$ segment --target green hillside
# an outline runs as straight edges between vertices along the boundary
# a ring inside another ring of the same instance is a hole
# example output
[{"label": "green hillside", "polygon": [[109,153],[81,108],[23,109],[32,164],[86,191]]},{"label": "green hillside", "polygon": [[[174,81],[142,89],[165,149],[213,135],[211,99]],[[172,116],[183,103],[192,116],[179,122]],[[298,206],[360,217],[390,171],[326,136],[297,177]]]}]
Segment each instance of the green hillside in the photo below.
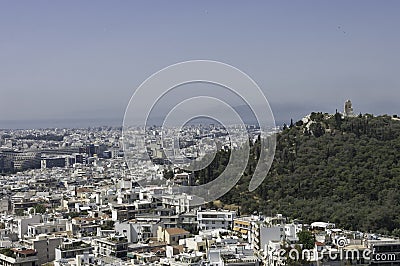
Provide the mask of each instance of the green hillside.
[{"label": "green hillside", "polygon": [[[267,215],[281,213],[289,217],[300,219],[304,222],[321,221],[333,222],[347,229],[377,232],[400,235],[400,122],[397,117],[364,115],[343,119],[340,114],[331,115],[313,112],[305,122],[299,121],[285,128],[277,137],[277,148],[273,165],[262,185],[253,193],[248,192],[248,183],[256,163],[258,142],[252,148],[252,155],[245,175],[234,189],[221,198],[222,203],[239,205],[242,213],[252,213],[259,210]],[[221,151],[208,169],[198,172],[197,176],[203,183],[215,177],[223,169],[220,165],[226,163],[229,153]]]}]

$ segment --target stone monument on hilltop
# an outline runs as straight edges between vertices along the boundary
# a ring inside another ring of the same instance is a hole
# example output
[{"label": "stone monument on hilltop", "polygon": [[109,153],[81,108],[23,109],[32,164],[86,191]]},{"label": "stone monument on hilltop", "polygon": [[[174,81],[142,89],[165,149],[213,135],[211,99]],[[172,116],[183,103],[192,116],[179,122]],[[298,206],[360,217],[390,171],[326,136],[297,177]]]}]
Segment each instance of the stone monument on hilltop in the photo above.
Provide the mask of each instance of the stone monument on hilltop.
[{"label": "stone monument on hilltop", "polygon": [[344,117],[354,117],[354,113],[351,100],[347,100],[344,105],[344,114],[343,112]]}]

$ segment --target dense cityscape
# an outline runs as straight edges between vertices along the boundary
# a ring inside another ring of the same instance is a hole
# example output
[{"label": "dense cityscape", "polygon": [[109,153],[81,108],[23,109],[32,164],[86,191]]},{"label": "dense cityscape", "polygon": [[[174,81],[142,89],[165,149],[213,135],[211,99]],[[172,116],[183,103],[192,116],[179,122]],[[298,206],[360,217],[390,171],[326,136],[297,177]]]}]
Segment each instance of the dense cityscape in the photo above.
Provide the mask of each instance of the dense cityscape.
[{"label": "dense cityscape", "polygon": [[187,1],[183,0],[163,1],[97,1],[0,0],[0,266],[287,266],[400,266],[400,52],[400,0],[276,1]]},{"label": "dense cityscape", "polygon": [[[351,231],[346,228],[339,228],[328,221],[315,221],[307,225],[294,217],[288,218],[278,213],[268,216],[259,212],[251,214],[241,214],[239,209],[226,209],[216,208],[197,197],[173,190],[176,185],[194,186],[196,182],[193,172],[178,171],[167,158],[160,137],[160,129],[156,127],[149,128],[146,142],[147,150],[154,164],[141,164],[140,155],[136,159],[134,168],[128,168],[123,149],[121,128],[102,127],[98,128],[74,129],[0,130],[0,166],[1,175],[0,261],[2,265],[215,265],[399,265],[400,243],[395,237],[385,236],[372,232]],[[184,157],[202,157],[213,149],[229,149],[229,139],[224,128],[214,125],[191,125],[181,132],[181,141],[169,152],[180,154]],[[137,181],[141,178],[162,179],[172,170],[167,185],[140,186]],[[253,142],[257,140],[258,128],[248,127],[249,137]],[[343,116],[354,116],[350,100],[345,105]]]}]

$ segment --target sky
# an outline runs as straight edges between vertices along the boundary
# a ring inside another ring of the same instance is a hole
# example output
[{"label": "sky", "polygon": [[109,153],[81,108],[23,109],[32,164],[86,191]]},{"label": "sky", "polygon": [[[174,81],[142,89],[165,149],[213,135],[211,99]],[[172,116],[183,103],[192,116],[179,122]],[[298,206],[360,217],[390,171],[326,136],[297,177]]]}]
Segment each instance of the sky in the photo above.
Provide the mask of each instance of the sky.
[{"label": "sky", "polygon": [[345,99],[351,99],[356,113],[399,114],[400,76],[400,1],[0,1],[0,128],[14,127],[19,128],[81,125],[110,124],[115,125],[122,124],[124,113],[130,98],[137,87],[152,74],[172,64],[189,60],[200,59],[220,61],[231,65],[248,74],[260,87],[268,100],[277,121],[287,121],[299,119],[313,111],[331,112],[342,111]]}]

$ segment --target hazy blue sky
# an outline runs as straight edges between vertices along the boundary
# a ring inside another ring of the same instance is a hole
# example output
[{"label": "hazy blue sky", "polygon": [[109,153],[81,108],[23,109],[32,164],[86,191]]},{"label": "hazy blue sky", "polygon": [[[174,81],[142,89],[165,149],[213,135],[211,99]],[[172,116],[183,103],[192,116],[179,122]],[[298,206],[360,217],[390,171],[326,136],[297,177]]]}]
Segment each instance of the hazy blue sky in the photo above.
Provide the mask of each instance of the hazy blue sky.
[{"label": "hazy blue sky", "polygon": [[288,120],[292,117],[296,119],[312,111],[334,112],[337,107],[341,111],[344,100],[351,98],[356,112],[368,112],[378,114],[399,113],[400,77],[400,1],[258,1],[43,1],[0,1],[0,122],[0,128],[12,125],[23,128],[25,121],[50,120],[65,121],[73,119],[115,121],[122,121],[125,108],[135,88],[151,74],[171,64],[192,59],[210,59],[224,62],[239,68],[251,76],[262,88],[269,100],[277,120]]}]

